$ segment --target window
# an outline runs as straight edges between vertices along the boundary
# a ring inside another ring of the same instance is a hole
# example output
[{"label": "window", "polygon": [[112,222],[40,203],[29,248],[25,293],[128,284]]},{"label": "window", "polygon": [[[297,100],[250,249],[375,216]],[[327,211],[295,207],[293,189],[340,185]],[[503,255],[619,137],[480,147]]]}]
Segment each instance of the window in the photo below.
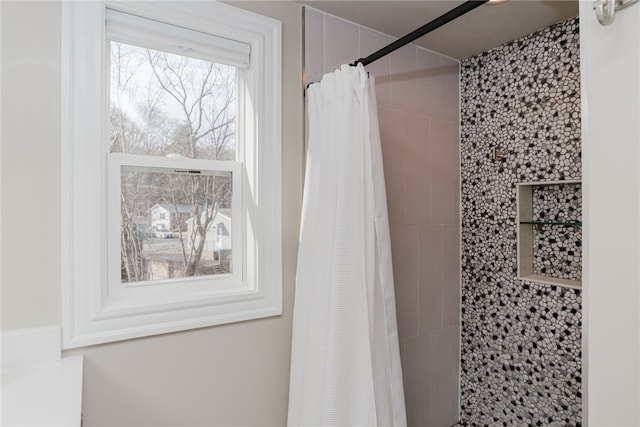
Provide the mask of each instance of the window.
[{"label": "window", "polygon": [[63,95],[63,348],[69,348],[281,314],[280,124],[280,23],[218,2],[193,2],[186,7],[175,3],[130,3],[70,2],[64,4]]},{"label": "window", "polygon": [[229,234],[229,233],[224,223],[223,224],[222,222],[217,224],[217,235],[220,236],[228,236]]}]

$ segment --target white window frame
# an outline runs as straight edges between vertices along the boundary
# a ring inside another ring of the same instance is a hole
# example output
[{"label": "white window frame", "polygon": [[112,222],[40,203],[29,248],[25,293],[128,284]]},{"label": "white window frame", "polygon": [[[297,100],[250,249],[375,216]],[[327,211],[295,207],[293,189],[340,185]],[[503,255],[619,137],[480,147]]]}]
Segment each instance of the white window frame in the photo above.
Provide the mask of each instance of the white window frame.
[{"label": "white window frame", "polygon": [[[62,282],[63,348],[72,348],[282,314],[281,133],[281,23],[275,20],[217,2],[72,2],[63,3],[62,96]],[[113,193],[120,187],[113,181],[122,165],[158,167],[176,167],[175,159],[141,157],[107,154],[104,143],[108,127],[108,95],[104,82],[109,77],[106,62],[105,16],[107,8],[245,43],[250,46],[250,65],[240,73],[238,92],[238,116],[237,139],[240,143],[236,162],[221,162],[189,159],[189,166],[199,161],[202,170],[227,170],[233,173],[233,206],[241,205],[240,212],[232,212],[232,237],[241,236],[240,248],[233,246],[233,272],[221,278],[209,276],[217,284],[207,286],[198,278],[184,280],[182,289],[172,281],[160,286],[120,286],[120,292],[113,292],[108,275],[110,258],[113,269],[114,245],[119,246],[119,215],[113,215]]]}]

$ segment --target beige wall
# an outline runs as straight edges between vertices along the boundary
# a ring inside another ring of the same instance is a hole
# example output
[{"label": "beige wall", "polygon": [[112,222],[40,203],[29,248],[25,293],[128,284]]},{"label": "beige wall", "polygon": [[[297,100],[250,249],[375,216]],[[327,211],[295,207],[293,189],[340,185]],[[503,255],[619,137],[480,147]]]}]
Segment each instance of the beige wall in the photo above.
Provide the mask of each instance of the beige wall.
[{"label": "beige wall", "polygon": [[2,101],[2,158],[1,169],[2,179],[2,331],[60,324],[60,217],[60,36],[60,6],[57,2],[33,3],[7,2],[3,0],[1,30],[2,77],[1,81]]},{"label": "beige wall", "polygon": [[583,133],[585,266],[584,271],[585,374],[586,420],[590,426],[640,426],[640,271],[638,266],[640,257],[640,89],[640,6],[636,5],[618,13],[612,26],[604,27],[598,23],[590,3],[580,2]]},{"label": "beige wall", "polygon": [[[282,144],[283,218],[283,274],[284,316],[201,329],[74,350],[85,355],[83,406],[85,426],[109,425],[114,426],[137,425],[159,426],[178,425],[284,425],[286,420],[292,308],[302,186],[302,169],[301,6],[287,2],[237,2],[237,6],[279,19],[283,24],[283,140]],[[60,79],[60,4],[56,2],[2,2],[2,331],[60,323]]]},{"label": "beige wall", "polygon": [[[406,404],[409,425],[449,426],[457,421],[458,413],[460,292],[459,213],[459,91],[458,62],[442,55],[409,45],[368,66],[368,70],[376,77],[377,94],[391,230],[398,324],[402,356]],[[391,37],[307,7],[305,11],[305,72],[307,82],[320,80],[323,74],[371,53],[392,41]]]}]

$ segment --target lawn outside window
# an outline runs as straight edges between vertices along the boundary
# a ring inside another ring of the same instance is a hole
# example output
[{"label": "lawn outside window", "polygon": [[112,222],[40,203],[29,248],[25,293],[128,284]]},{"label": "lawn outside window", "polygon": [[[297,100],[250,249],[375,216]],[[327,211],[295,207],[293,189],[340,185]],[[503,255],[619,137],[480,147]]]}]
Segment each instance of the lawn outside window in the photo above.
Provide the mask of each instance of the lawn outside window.
[{"label": "lawn outside window", "polygon": [[64,4],[63,73],[63,348],[69,348],[281,314],[280,113],[280,22],[216,2],[183,4],[167,2],[71,2]]}]

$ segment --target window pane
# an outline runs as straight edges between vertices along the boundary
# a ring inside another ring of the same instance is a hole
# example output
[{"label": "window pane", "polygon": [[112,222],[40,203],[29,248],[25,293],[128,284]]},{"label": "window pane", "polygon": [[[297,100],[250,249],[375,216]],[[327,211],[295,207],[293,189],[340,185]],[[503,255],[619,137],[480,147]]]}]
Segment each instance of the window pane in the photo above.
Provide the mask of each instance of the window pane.
[{"label": "window pane", "polygon": [[121,173],[121,282],[137,282],[229,273],[232,269],[231,259],[232,251],[231,239],[232,221],[231,211],[232,189],[232,173],[225,171],[214,172],[204,171],[200,174],[175,173],[162,169],[123,166]]},{"label": "window pane", "polygon": [[110,152],[134,154],[219,160],[235,160],[236,74],[235,67],[111,41],[110,45],[111,67],[110,90]]}]

